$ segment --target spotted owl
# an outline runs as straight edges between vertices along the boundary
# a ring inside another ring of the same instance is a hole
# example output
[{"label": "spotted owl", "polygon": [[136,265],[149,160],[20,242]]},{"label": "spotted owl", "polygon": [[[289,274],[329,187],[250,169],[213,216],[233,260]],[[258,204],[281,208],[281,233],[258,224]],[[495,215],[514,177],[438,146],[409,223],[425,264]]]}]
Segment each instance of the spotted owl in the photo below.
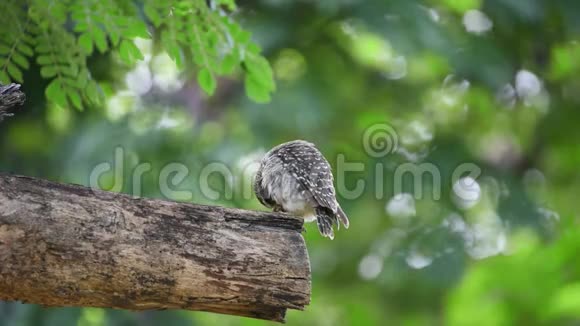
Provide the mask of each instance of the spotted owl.
[{"label": "spotted owl", "polygon": [[333,177],[330,165],[313,143],[301,140],[295,140],[278,145],[270,150],[262,159],[255,178],[254,189],[257,197],[262,204],[276,211],[283,211],[301,217],[307,222],[317,221],[318,229],[323,236],[334,239],[333,225],[339,228],[341,222],[347,229],[349,225],[349,220],[337,201],[333,184]]}]

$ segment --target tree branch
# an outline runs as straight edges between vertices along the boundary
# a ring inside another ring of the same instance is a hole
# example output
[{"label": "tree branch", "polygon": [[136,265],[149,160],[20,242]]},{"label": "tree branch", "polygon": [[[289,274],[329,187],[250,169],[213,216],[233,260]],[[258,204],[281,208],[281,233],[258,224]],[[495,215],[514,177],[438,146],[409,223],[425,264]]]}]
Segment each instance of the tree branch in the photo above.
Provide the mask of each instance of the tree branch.
[{"label": "tree branch", "polygon": [[10,109],[11,111],[13,107],[18,106],[23,104],[25,100],[25,95],[20,89],[20,84],[10,84],[6,86],[0,85],[0,122],[6,117],[11,116]]},{"label": "tree branch", "polygon": [[206,311],[278,321],[283,321],[287,307],[302,310],[310,301],[310,268],[307,250],[301,234],[302,220],[287,215],[130,197],[126,195],[95,190],[75,185],[66,185],[33,178],[0,174],[0,300],[19,301],[50,306],[82,306],[105,307],[135,310],[160,309],[182,309]]}]

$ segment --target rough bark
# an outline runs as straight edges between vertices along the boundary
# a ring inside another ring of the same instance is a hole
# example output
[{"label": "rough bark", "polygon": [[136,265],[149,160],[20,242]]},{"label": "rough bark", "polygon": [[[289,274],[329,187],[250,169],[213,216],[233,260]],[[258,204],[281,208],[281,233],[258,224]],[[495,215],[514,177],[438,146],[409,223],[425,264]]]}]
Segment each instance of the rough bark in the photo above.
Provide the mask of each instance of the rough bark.
[{"label": "rough bark", "polygon": [[25,95],[20,89],[20,84],[10,84],[5,86],[0,85],[0,122],[6,117],[11,116],[10,111],[15,107],[23,104],[25,100]]},{"label": "rough bark", "polygon": [[303,309],[310,301],[310,265],[304,241],[301,235],[302,220],[282,214],[252,211],[139,198],[25,177],[0,174],[0,300],[19,301],[50,306],[82,306],[105,307],[135,310],[160,309],[182,309],[206,311],[278,321],[284,321],[286,308]]}]

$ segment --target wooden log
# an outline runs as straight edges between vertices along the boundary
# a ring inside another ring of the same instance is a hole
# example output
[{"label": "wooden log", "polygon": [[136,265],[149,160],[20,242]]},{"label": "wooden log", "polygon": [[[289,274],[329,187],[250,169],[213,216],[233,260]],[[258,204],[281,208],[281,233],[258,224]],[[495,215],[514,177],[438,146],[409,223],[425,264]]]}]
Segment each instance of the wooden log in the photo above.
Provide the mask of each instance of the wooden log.
[{"label": "wooden log", "polygon": [[0,174],[0,300],[19,301],[47,306],[87,306],[137,310],[160,309],[181,309],[205,311],[277,321],[283,321],[287,308],[302,309],[310,302],[310,264],[304,240],[301,234],[303,220],[283,214],[253,211],[140,198],[26,177]]}]

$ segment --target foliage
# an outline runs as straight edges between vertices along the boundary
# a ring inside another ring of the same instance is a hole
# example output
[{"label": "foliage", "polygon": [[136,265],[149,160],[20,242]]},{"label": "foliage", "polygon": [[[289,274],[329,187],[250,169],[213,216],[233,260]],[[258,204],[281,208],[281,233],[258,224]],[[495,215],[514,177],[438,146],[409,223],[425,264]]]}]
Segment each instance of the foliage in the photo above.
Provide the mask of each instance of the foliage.
[{"label": "foliage", "polygon": [[556,324],[572,323],[579,319],[580,297],[580,268],[576,254],[580,248],[580,233],[576,228],[565,232],[559,240],[543,248],[533,234],[524,232],[517,235],[518,247],[513,254],[492,258],[483,263],[474,265],[466,276],[462,283],[452,294],[449,299],[448,314],[449,325],[470,325],[474,324],[485,325]]},{"label": "foliage", "polygon": [[[235,10],[233,1],[211,2],[211,8],[202,0],[149,0],[136,2],[127,0],[68,0],[64,1],[44,0],[7,0],[0,3],[0,19],[4,22],[0,28],[0,82],[25,82],[23,71],[28,70],[32,61],[39,65],[41,76],[50,81],[46,89],[47,99],[62,107],[72,106],[81,110],[87,105],[102,105],[104,95],[87,64],[87,59],[96,53],[104,54],[109,53],[117,54],[124,65],[132,66],[145,57],[134,43],[135,38],[158,39],[163,49],[167,51],[180,68],[197,68],[197,82],[208,95],[214,94],[218,76],[235,74],[237,67],[244,67],[245,81],[248,96],[258,102],[270,101],[270,93],[275,89],[271,69],[267,61],[260,54],[261,50],[251,39],[250,33],[244,30],[227,14],[227,10]],[[140,13],[139,8],[144,8],[144,15]]]}]

